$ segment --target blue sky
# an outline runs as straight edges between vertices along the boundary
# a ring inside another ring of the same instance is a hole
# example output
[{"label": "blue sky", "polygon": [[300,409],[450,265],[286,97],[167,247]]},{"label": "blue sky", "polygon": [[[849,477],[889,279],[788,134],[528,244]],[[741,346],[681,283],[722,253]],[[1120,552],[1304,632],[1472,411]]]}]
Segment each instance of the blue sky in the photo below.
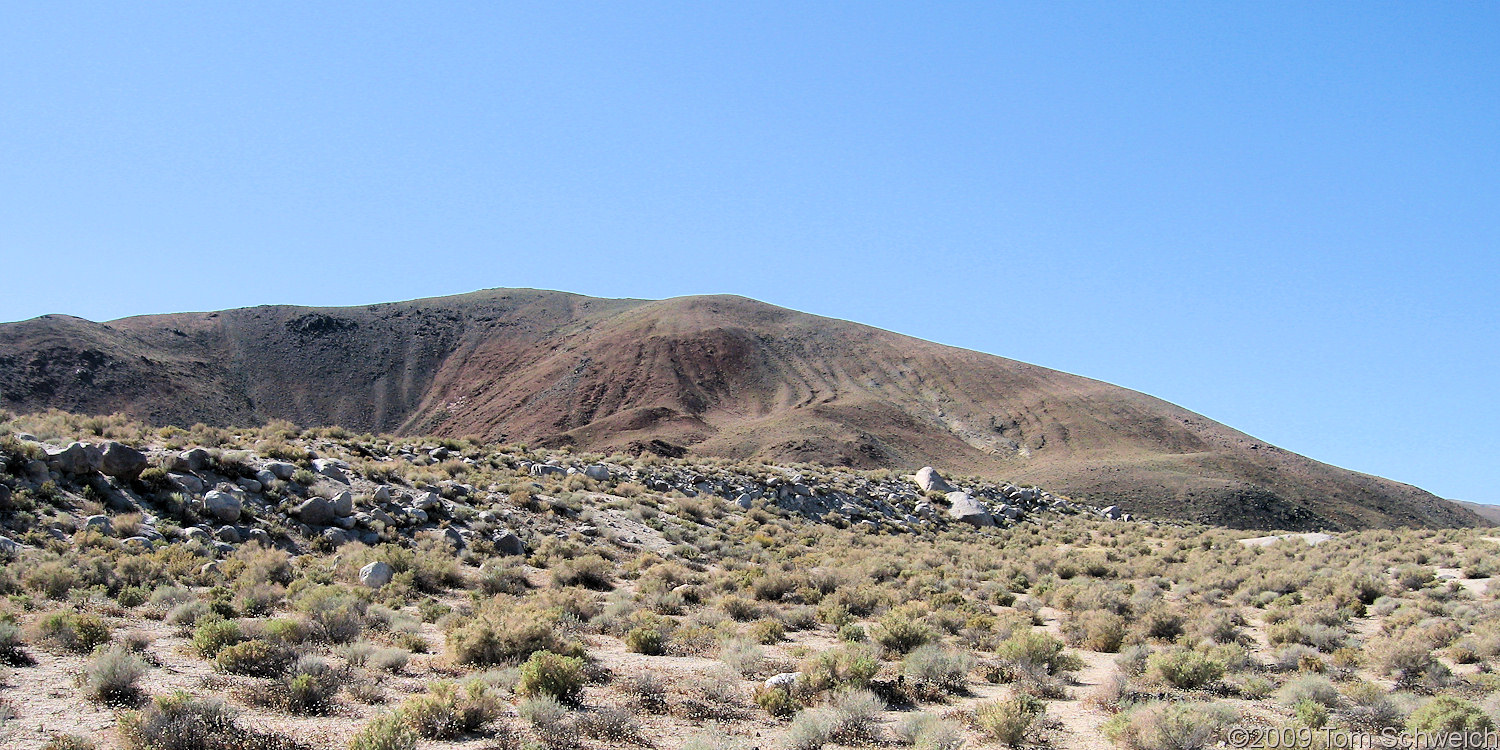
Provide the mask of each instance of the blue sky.
[{"label": "blue sky", "polygon": [[1169,3],[783,4],[779,3],[4,3],[0,23],[0,321],[59,311],[99,320],[134,314],[269,304],[353,305],[516,285],[626,298],[729,292],[1099,378],[1163,397],[1294,451],[1459,498],[1500,503],[1500,411],[1495,392],[1500,336],[1500,5],[1492,3]]}]

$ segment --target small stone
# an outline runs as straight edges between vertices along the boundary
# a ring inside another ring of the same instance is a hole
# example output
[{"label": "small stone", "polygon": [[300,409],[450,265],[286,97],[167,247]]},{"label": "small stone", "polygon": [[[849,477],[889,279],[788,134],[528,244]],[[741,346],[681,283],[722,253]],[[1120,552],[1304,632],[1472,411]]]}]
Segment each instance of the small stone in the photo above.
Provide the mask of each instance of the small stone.
[{"label": "small stone", "polygon": [[173,473],[169,473],[168,478],[172,483],[184,492],[194,495],[201,494],[204,489],[204,484],[201,479],[191,474]]},{"label": "small stone", "polygon": [[102,463],[102,451],[91,445],[75,442],[65,448],[55,452],[48,450],[48,462],[64,473],[78,475],[90,473],[98,470]]},{"label": "small stone", "polygon": [[96,528],[103,534],[108,535],[112,534],[112,523],[107,515],[93,515],[85,518],[85,526],[91,528]]},{"label": "small stone", "polygon": [[359,572],[359,580],[362,585],[371,588],[380,588],[390,583],[394,575],[394,570],[388,563],[381,561],[375,561],[364,566]]},{"label": "small stone", "polygon": [[183,472],[195,472],[200,471],[207,467],[211,459],[211,454],[203,448],[194,448],[180,453],[173,457],[171,467],[174,471]]},{"label": "small stone", "polygon": [[607,481],[610,477],[609,468],[602,464],[590,464],[584,470],[584,475],[588,478],[597,481]]},{"label": "small stone", "polygon": [[953,519],[979,527],[990,527],[995,526],[994,519],[972,496],[965,492],[955,491],[947,494],[947,498],[950,504],[949,515]]},{"label": "small stone", "polygon": [[303,523],[313,526],[327,526],[333,523],[336,516],[333,503],[322,497],[312,497],[297,506],[292,511]]},{"label": "small stone", "polygon": [[217,538],[222,542],[231,543],[238,543],[243,540],[238,530],[232,526],[226,525],[219,528],[216,533]]},{"label": "small stone", "polygon": [[265,465],[265,470],[270,472],[275,478],[284,481],[290,481],[298,468],[293,464],[284,462],[270,462]]},{"label": "small stone", "polygon": [[521,538],[512,531],[506,529],[496,534],[492,540],[496,551],[503,555],[512,556],[524,555],[526,551],[526,546]]},{"label": "small stone", "polygon": [[953,487],[930,465],[919,470],[914,477],[915,483],[924,491],[936,491],[946,493],[954,491]]},{"label": "small stone", "polygon": [[149,465],[146,456],[138,450],[117,442],[111,442],[106,443],[102,452],[100,470],[106,475],[122,478],[135,478]]},{"label": "small stone", "polygon": [[203,501],[204,508],[218,520],[225,523],[232,523],[240,519],[243,508],[241,500],[229,492],[214,490],[206,494]]},{"label": "small stone", "polygon": [[352,492],[346,491],[342,491],[335,495],[331,500],[336,514],[341,517],[346,517],[352,515],[354,508]]}]

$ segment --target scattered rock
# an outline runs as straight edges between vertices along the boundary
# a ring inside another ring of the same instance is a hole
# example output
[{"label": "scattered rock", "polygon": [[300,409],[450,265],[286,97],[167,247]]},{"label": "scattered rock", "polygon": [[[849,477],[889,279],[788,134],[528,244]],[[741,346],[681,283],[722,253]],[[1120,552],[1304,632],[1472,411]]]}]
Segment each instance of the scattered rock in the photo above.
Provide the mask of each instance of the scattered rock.
[{"label": "scattered rock", "polygon": [[95,528],[105,535],[111,535],[113,531],[112,524],[108,515],[93,515],[85,518],[85,526]]},{"label": "scattered rock", "polygon": [[65,448],[55,452],[48,450],[48,463],[64,473],[76,475],[86,474],[99,470],[102,463],[102,452],[96,447],[84,443],[74,442]]},{"label": "scattered rock", "polygon": [[394,570],[388,563],[381,561],[375,561],[364,566],[359,572],[359,580],[361,584],[371,588],[380,588],[390,583],[394,575]]},{"label": "scattered rock", "polygon": [[174,471],[181,472],[197,472],[207,468],[211,460],[211,454],[203,448],[194,448],[180,453],[173,457],[170,468]]},{"label": "scattered rock", "polygon": [[138,476],[148,465],[147,457],[142,452],[118,442],[111,442],[106,443],[102,452],[100,470],[105,474],[110,476],[129,479]]},{"label": "scattered rock", "polygon": [[584,475],[588,478],[597,481],[607,481],[610,477],[609,468],[602,464],[590,464],[584,470]]},{"label": "scattered rock", "polygon": [[915,475],[914,480],[918,487],[924,491],[937,491],[945,493],[953,492],[955,489],[930,465],[919,470]]},{"label": "scattered rock", "polygon": [[521,538],[512,531],[505,530],[496,534],[493,539],[493,543],[496,550],[503,555],[516,556],[526,554],[526,546]]},{"label": "scattered rock", "polygon": [[228,492],[215,490],[205,494],[203,502],[204,508],[216,519],[225,523],[232,523],[239,520],[244,506],[239,498]]},{"label": "scattered rock", "polygon": [[290,481],[298,468],[294,464],[278,461],[266,463],[265,470],[269,472],[277,479],[284,481]]},{"label": "scattered rock", "polygon": [[786,689],[790,689],[803,674],[800,672],[784,672],[773,676],[767,679],[764,684],[767,689],[779,688]]},{"label": "scattered rock", "polygon": [[313,472],[343,484],[351,483],[344,471],[347,467],[347,463],[333,459],[318,459],[313,461]]},{"label": "scattered rock", "polygon": [[947,498],[950,504],[949,515],[953,519],[979,527],[988,527],[996,525],[993,518],[968,492],[955,491],[947,494]]},{"label": "scattered rock", "polygon": [[337,517],[333,503],[323,497],[312,497],[297,506],[292,511],[302,522],[311,526],[327,526],[332,524]]},{"label": "scattered rock", "polygon": [[204,489],[204,482],[199,478],[190,474],[170,473],[168,475],[169,481],[182,491],[193,495],[197,495],[202,493]]},{"label": "scattered rock", "polygon": [[352,515],[354,507],[352,493],[348,491],[342,491],[335,495],[331,500],[336,515],[340,517],[347,517]]}]

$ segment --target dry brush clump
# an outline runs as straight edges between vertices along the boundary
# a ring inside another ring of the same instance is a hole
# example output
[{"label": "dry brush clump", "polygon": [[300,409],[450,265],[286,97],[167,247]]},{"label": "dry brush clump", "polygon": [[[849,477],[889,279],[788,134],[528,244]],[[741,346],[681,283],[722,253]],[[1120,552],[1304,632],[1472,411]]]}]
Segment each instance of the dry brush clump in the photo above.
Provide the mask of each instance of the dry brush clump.
[{"label": "dry brush clump", "polygon": [[[468,440],[425,440],[293,428],[150,430],[117,418],[95,423],[56,414],[36,421],[58,439],[108,431],[153,443],[153,466],[128,485],[137,507],[111,507],[110,488],[63,477],[37,483],[10,469],[12,452],[39,461],[20,441],[0,442],[4,534],[29,546],[0,557],[0,661],[26,671],[34,655],[100,667],[97,678],[78,682],[79,696],[136,706],[160,725],[198,715],[226,736],[248,737],[205,705],[160,703],[128,692],[132,664],[195,660],[212,668],[212,691],[252,716],[379,714],[350,732],[352,748],[402,748],[459,737],[506,747],[532,741],[551,748],[638,743],[661,726],[775,724],[793,746],[899,742],[939,750],[986,741],[1024,743],[1047,737],[1046,702],[1082,700],[1108,714],[1119,746],[1154,748],[1216,741],[1223,716],[1206,708],[1238,700],[1273,721],[1343,727],[1404,726],[1419,707],[1421,726],[1468,725],[1496,685],[1500,607],[1478,575],[1495,548],[1482,532],[1397,530],[1340,534],[1313,546],[1296,537],[1259,547],[1240,543],[1244,533],[1193,526],[1114,523],[1079,514],[982,530],[937,523],[912,529],[809,517],[779,505],[774,494],[734,502],[743,482],[784,482],[789,470],[825,493],[906,481],[886,473],[685,458],[584,455]],[[180,450],[207,448],[205,468],[189,472],[217,486],[252,481],[267,460],[287,461],[296,471],[247,496],[237,529],[210,522],[199,495],[181,488]],[[370,518],[370,536],[336,542],[285,513],[308,498],[337,495],[316,459],[344,461],[355,506]],[[1004,701],[971,714],[938,715],[984,678],[1004,683]],[[187,649],[140,647],[130,636],[142,622],[187,640]],[[1069,684],[1082,665],[1118,665],[1119,672],[1091,690]],[[390,582],[365,586],[360,571],[375,562],[390,567]],[[909,708],[909,721],[886,720],[882,706]],[[580,476],[592,464],[608,464],[607,480]],[[500,717],[510,705],[524,719],[513,731]],[[161,534],[148,546],[120,534]],[[265,536],[226,543],[252,526]],[[734,733],[703,740],[734,745]],[[496,537],[514,533],[502,554]]]}]

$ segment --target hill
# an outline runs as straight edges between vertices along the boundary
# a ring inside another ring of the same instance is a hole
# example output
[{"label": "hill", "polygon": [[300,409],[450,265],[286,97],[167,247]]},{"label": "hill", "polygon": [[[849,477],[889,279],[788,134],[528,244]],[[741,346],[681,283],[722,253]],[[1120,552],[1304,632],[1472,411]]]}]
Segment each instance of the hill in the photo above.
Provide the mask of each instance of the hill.
[{"label": "hill", "polygon": [[0,405],[20,412],[53,408],[89,413],[122,413],[158,424],[252,425],[280,418],[304,425],[339,425],[358,431],[459,436],[599,452],[642,451],[910,470],[928,463],[949,470],[1043,486],[1098,504],[1118,504],[1135,513],[1246,528],[1316,529],[1478,525],[1477,515],[1412,486],[1332,467],[1272,446],[1157,398],[1082,377],[730,296],[685,297],[658,301],[597,299],[557,292],[501,289],[443,298],[345,308],[270,307],[136,317],[101,324],[57,314],[0,326]]}]

